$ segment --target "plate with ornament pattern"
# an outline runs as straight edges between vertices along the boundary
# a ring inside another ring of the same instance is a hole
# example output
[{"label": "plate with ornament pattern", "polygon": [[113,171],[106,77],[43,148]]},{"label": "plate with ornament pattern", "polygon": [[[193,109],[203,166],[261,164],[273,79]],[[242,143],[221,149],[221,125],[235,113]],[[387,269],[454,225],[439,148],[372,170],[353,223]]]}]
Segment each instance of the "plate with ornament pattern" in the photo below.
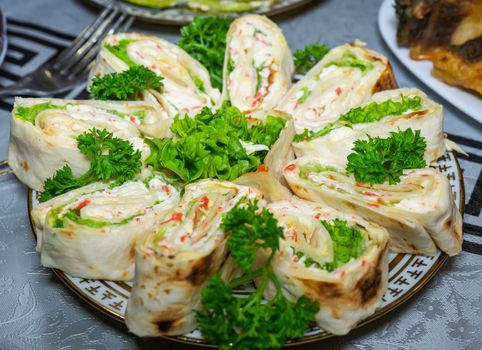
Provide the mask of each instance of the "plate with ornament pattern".
[{"label": "plate with ornament pattern", "polygon": [[[378,318],[395,309],[421,289],[438,271],[448,256],[438,250],[435,256],[427,256],[407,254],[389,253],[389,266],[388,285],[380,307],[373,315],[360,323],[357,327],[364,325]],[[123,322],[132,283],[115,281],[85,279],[74,277],[59,270],[53,269],[55,274],[82,299],[97,309],[117,320]],[[433,166],[445,175],[448,179],[454,195],[454,199],[461,213],[463,214],[464,198],[464,189],[463,178],[459,164],[453,152],[446,152]],[[295,345],[325,339],[333,335],[317,327],[313,327],[300,338],[289,340],[286,345]],[[182,335],[165,337],[170,339],[196,345],[210,346],[202,337],[198,329]],[[254,292],[254,284],[250,284],[240,287],[235,292],[236,296]],[[28,198],[29,214],[33,206],[38,205],[35,192],[30,189]]]}]

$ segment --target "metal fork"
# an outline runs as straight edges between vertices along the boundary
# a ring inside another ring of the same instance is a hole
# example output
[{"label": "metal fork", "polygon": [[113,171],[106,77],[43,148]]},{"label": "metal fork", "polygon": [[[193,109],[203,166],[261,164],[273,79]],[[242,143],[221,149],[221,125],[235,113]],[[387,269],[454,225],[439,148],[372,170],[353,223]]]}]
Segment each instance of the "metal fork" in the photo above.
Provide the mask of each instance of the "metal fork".
[{"label": "metal fork", "polygon": [[0,99],[8,96],[19,95],[42,97],[51,95],[67,91],[80,84],[86,81],[88,74],[88,66],[94,59],[100,47],[102,40],[109,34],[126,31],[133,22],[134,17],[121,12],[118,8],[111,3],[100,14],[94,21],[79,34],[69,47],[65,48],[58,56],[44,64],[33,72],[25,76],[17,82],[4,88],[0,88]]}]

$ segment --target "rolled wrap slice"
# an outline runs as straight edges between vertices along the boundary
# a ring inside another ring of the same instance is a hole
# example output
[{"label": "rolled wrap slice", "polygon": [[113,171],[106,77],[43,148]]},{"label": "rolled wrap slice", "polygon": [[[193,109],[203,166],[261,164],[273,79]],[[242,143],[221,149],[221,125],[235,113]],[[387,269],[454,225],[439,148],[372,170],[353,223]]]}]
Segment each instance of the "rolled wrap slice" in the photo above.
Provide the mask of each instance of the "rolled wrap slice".
[{"label": "rolled wrap slice", "polygon": [[127,140],[137,149],[141,151],[144,160],[150,151],[141,138],[141,132],[163,134],[164,123],[157,107],[150,104],[135,102],[114,102],[71,100],[30,98],[16,98],[12,111],[9,148],[8,153],[8,163],[20,181],[29,187],[38,191],[42,190],[45,180],[66,164],[70,166],[74,175],[78,176],[88,170],[90,163],[89,159],[78,150],[76,137],[92,128],[105,129],[112,133],[115,137]]},{"label": "rolled wrap slice", "polygon": [[[409,128],[420,130],[427,143],[424,159],[429,164],[445,154],[445,140],[443,130],[443,119],[442,106],[432,101],[420,90],[403,88],[403,89],[390,90],[377,93],[365,103],[340,116],[338,120],[327,126],[326,134],[294,143],[293,145],[297,158],[306,155],[322,158],[327,162],[345,168],[347,164],[347,156],[351,153],[355,140],[368,139],[368,135],[374,137],[378,136],[384,138],[389,136],[391,132],[403,131]],[[365,123],[357,121],[356,115],[361,112],[375,109],[375,105],[379,106],[377,111],[370,114],[380,113],[381,119],[377,121]],[[394,114],[384,115],[390,111]],[[414,109],[410,106],[419,106]],[[398,103],[398,108],[394,106]]]},{"label": "rolled wrap slice", "polygon": [[463,238],[462,219],[454,201],[450,184],[445,176],[432,168],[405,170],[398,184],[394,185],[382,184],[370,186],[366,184],[356,182],[353,176],[345,174],[344,171],[316,158],[305,156],[287,165],[284,170],[284,175],[291,188],[299,197],[328,205],[344,212],[356,214],[385,227],[390,235],[390,247],[394,252],[428,255],[435,255],[437,246],[448,255],[457,255],[460,251]]},{"label": "rolled wrap slice", "polygon": [[[263,193],[264,199],[270,202],[290,199],[292,195],[284,178],[283,173],[283,168],[285,164],[294,159],[294,154],[292,146],[292,142],[295,134],[294,124],[289,115],[274,110],[268,111],[259,110],[248,117],[248,124],[255,125],[260,121],[266,121],[268,116],[281,117],[287,121],[277,140],[270,148],[265,158],[263,163],[256,171],[247,173],[233,181],[236,183],[242,185],[254,187]],[[253,148],[253,146],[246,145],[245,148]],[[254,145],[259,147],[264,145]]]},{"label": "rolled wrap slice", "polygon": [[227,237],[220,227],[223,215],[232,208],[244,197],[251,198],[260,197],[259,193],[250,187],[240,186],[231,183],[211,180],[204,180],[186,186],[184,195],[180,203],[166,220],[143,241],[138,243],[136,250],[136,273],[126,312],[126,323],[130,331],[139,336],[151,336],[176,335],[191,331],[195,328],[195,312],[200,306],[200,293],[208,278],[215,274],[226,260],[227,250]]},{"label": "rolled wrap slice", "polygon": [[161,91],[148,90],[144,95],[144,99],[151,102],[158,101],[171,118],[178,114],[185,114],[194,115],[206,106],[212,106],[217,103],[220,95],[219,91],[211,86],[209,75],[208,71],[196,60],[178,46],[158,37],[137,33],[123,33],[108,36],[104,40],[95,65],[91,74],[100,76],[110,73],[123,71],[134,65],[144,65],[163,78],[163,87]]},{"label": "rolled wrap slice", "polygon": [[134,276],[135,245],[137,240],[149,233],[166,217],[179,201],[179,190],[171,184],[169,179],[163,174],[144,169],[138,178],[113,188],[108,183],[96,183],[74,190],[43,203],[32,210],[31,215],[38,242],[37,249],[40,253],[42,266],[59,269],[73,276],[90,279],[131,280]]},{"label": "rolled wrap slice", "polygon": [[[380,305],[387,286],[388,260],[388,232],[379,225],[367,221],[358,216],[342,213],[331,208],[293,197],[292,201],[272,202],[268,207],[284,230],[284,240],[280,240],[280,251],[274,256],[272,264],[273,271],[279,280],[284,294],[293,301],[304,295],[308,299],[318,302],[320,308],[315,317],[318,326],[336,335],[346,334],[360,321],[373,314]],[[271,299],[276,293],[276,288],[270,285],[266,297]]]},{"label": "rolled wrap slice", "polygon": [[321,129],[327,124],[335,120],[342,114],[370,98],[376,92],[397,87],[393,73],[387,58],[378,53],[363,47],[364,43],[354,42],[334,48],[298,82],[290,89],[280,102],[277,108],[293,116],[297,133],[302,132],[306,129],[316,131]]},{"label": "rolled wrap slice", "polygon": [[239,18],[232,23],[228,32],[226,42],[226,52],[224,64],[222,101],[228,100],[243,112],[247,113],[262,109],[271,109],[277,105],[290,86],[294,69],[293,59],[285,38],[277,25],[264,16],[254,15],[247,15]]}]

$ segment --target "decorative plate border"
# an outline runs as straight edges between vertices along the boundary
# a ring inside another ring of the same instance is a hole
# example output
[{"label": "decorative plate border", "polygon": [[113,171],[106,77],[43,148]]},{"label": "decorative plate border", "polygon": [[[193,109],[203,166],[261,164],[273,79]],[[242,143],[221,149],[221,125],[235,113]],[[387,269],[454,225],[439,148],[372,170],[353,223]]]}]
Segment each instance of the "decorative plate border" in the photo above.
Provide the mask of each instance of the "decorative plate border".
[{"label": "decorative plate border", "polygon": [[[358,324],[357,328],[367,324],[390,312],[415,295],[437,272],[446,260],[448,256],[438,250],[434,257],[403,254],[389,253],[389,265],[388,286],[380,308],[370,317]],[[119,321],[123,322],[125,309],[127,305],[128,297],[131,287],[131,283],[99,280],[92,280],[73,277],[57,269],[51,269],[76,295],[98,310]],[[446,175],[453,190],[455,201],[458,205],[460,212],[464,214],[465,192],[462,172],[458,160],[453,152],[446,152],[437,162],[434,167]],[[287,346],[301,344],[325,339],[334,336],[314,326],[302,337],[288,341]],[[200,332],[196,330],[185,335],[165,337],[173,340],[193,345],[214,346],[205,342],[200,336]],[[29,219],[32,231],[35,235],[30,214],[34,200],[33,190],[29,190],[28,197],[28,203]]]},{"label": "decorative plate border", "polygon": [[[174,25],[183,25],[192,21],[195,16],[208,16],[210,14],[183,7],[176,7],[163,9],[159,9],[135,5],[124,1],[116,1],[122,11],[130,15],[134,16],[141,21],[161,24]],[[267,8],[257,10],[251,12],[254,13],[271,16],[286,12],[311,2],[313,0],[281,0],[277,3],[272,5]],[[97,7],[105,7],[112,1],[110,0],[83,0]],[[239,16],[245,13],[233,13],[231,14],[227,14],[227,16]]]}]

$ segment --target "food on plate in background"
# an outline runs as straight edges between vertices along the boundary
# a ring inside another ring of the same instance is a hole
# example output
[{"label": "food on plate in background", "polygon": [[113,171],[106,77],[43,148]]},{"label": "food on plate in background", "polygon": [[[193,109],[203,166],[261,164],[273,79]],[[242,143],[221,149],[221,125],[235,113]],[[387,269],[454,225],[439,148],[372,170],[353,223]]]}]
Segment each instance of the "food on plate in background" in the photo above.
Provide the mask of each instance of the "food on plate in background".
[{"label": "food on plate in background", "polygon": [[130,331],[139,336],[153,336],[182,334],[191,331],[196,327],[195,318],[195,311],[200,309],[201,290],[208,279],[220,270],[227,257],[227,235],[220,227],[223,215],[236,205],[243,198],[260,198],[260,194],[252,188],[214,180],[204,180],[186,186],[184,195],[178,205],[167,219],[143,240],[139,241],[135,251],[136,259],[136,273],[126,312],[126,323]]},{"label": "food on plate in background", "polygon": [[179,200],[179,190],[171,179],[165,175],[145,168],[137,177],[118,186],[112,183],[98,182],[74,190],[45,202],[34,208],[31,213],[34,229],[37,235],[37,249],[40,253],[42,266],[59,269],[74,276],[89,279],[132,280],[134,276],[135,243],[141,238],[157,227],[168,216]]},{"label": "food on plate in background", "polygon": [[282,99],[276,108],[292,115],[298,134],[305,130],[318,131],[344,113],[368,99],[376,92],[397,87],[390,64],[385,57],[371,50],[365,48],[361,42],[353,42],[332,49],[299,81],[294,85]]},{"label": "food on plate in background", "polygon": [[147,156],[149,149],[143,142],[141,135],[163,136],[168,126],[167,117],[157,105],[141,102],[121,102],[78,100],[71,100],[36,98],[16,98],[11,118],[10,141],[8,155],[8,163],[18,178],[29,187],[38,191],[42,190],[45,180],[53,175],[56,171],[64,166],[69,165],[75,177],[83,173],[89,168],[89,158],[78,149],[76,137],[93,128],[104,129],[112,133],[114,137],[129,141],[143,153],[143,159]]},{"label": "food on plate in background", "polygon": [[344,168],[347,163],[347,157],[351,152],[356,140],[366,139],[370,136],[387,137],[392,132],[401,131],[411,128],[420,130],[427,143],[424,158],[427,164],[435,161],[445,153],[445,140],[443,130],[443,119],[442,106],[428,99],[424,93],[417,89],[402,88],[404,89],[388,90],[377,93],[364,103],[339,116],[336,120],[328,124],[322,129],[318,131],[305,131],[295,136],[294,149],[297,156],[309,155],[322,158],[329,163]]},{"label": "food on plate in background", "polygon": [[223,86],[222,101],[229,101],[243,112],[248,113],[264,109],[271,109],[277,105],[290,86],[294,69],[294,65],[292,55],[285,38],[280,28],[266,17],[257,15],[247,15],[234,20],[228,32],[226,42],[226,55],[224,61]]},{"label": "food on plate in background", "polygon": [[144,93],[144,100],[160,104],[171,118],[179,114],[195,115],[205,106],[214,106],[218,101],[220,92],[212,87],[208,71],[197,61],[176,45],[157,37],[139,33],[122,33],[108,36],[104,40],[95,65],[92,71],[92,76],[102,76],[110,73],[121,72],[138,65],[145,66],[164,79],[162,81],[163,86],[161,91],[151,89]]},{"label": "food on plate in background", "polygon": [[482,94],[482,2],[473,0],[397,0],[395,6],[398,19],[398,25],[397,38],[399,46],[410,48],[410,57],[419,60],[431,60],[434,65],[433,75],[446,83],[470,89]]},{"label": "food on plate in background", "polygon": [[276,0],[190,0],[192,1],[184,0],[126,0],[126,1],[140,6],[153,7],[162,9],[175,6],[186,6],[201,11],[212,13],[218,13],[241,12],[267,8],[278,1]]},{"label": "food on plate in background", "polygon": [[[388,233],[384,228],[355,215],[339,212],[327,206],[301,200],[295,197],[290,201],[277,202],[267,206],[268,210],[272,213],[284,230],[284,240],[281,240],[279,252],[275,254],[272,264],[274,273],[279,280],[284,294],[290,299],[296,300],[302,296],[319,304],[319,310],[316,314],[316,323],[322,328],[336,335],[346,334],[360,321],[373,314],[380,305],[387,286],[388,262]],[[274,296],[275,288],[272,284],[265,294],[268,300]]]}]

